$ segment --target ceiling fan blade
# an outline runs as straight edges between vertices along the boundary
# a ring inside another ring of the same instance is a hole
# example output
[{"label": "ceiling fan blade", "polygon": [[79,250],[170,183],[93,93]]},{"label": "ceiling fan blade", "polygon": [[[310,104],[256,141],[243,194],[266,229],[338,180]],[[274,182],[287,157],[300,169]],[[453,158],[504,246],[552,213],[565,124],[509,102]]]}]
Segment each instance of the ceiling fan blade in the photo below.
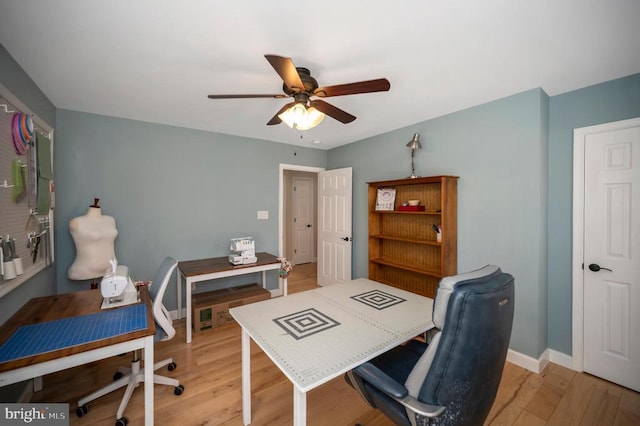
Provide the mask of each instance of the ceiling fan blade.
[{"label": "ceiling fan blade", "polygon": [[390,83],[385,77],[380,79],[377,79],[353,83],[329,86],[322,87],[318,88],[314,91],[313,95],[321,97],[327,97],[347,95],[366,93],[386,91],[390,90]]},{"label": "ceiling fan blade", "polygon": [[271,119],[267,124],[268,125],[276,125],[281,123],[282,122],[280,118],[277,116],[279,115],[289,108],[295,104],[295,102],[290,102],[282,107]]},{"label": "ceiling fan blade", "polygon": [[283,57],[275,55],[265,55],[265,57],[282,79],[287,87],[294,89],[299,89],[300,91],[304,91],[304,86],[296,68],[291,58]]},{"label": "ceiling fan blade", "polygon": [[356,117],[326,102],[322,100],[317,99],[310,102],[310,106],[315,108],[321,112],[345,124],[355,121]]},{"label": "ceiling fan blade", "polygon": [[280,94],[230,94],[214,95],[212,94],[207,96],[210,99],[235,99],[258,98],[284,98],[288,95]]}]

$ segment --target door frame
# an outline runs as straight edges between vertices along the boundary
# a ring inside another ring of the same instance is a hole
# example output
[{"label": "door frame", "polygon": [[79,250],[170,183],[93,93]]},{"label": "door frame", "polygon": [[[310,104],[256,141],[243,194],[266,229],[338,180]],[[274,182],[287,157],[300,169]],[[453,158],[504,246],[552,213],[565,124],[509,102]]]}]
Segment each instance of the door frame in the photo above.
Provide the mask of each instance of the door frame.
[{"label": "door frame", "polygon": [[284,214],[285,210],[284,201],[284,170],[293,171],[299,171],[317,173],[325,171],[325,168],[287,164],[281,164],[279,166],[279,185],[278,218],[278,252],[280,256],[284,256],[284,239],[285,233]]},{"label": "door frame", "polygon": [[[317,231],[317,227],[315,217],[317,210],[317,174],[300,176],[302,175],[292,174],[291,181],[292,188],[286,187],[287,195],[291,195],[287,206],[285,206],[285,217],[287,221],[286,227],[283,236],[291,246],[289,253],[291,256],[290,262],[294,265],[306,263],[316,263],[315,248],[317,243],[315,235]],[[295,208],[301,206],[298,203],[300,199],[298,188],[305,184],[309,184],[310,194],[306,201],[309,216],[304,228],[306,233],[308,254],[306,261],[301,262],[295,257],[299,255],[298,234],[301,224]],[[286,215],[287,209],[290,209],[291,216]]]},{"label": "door frame", "polygon": [[584,194],[585,166],[584,168],[586,137],[590,135],[640,126],[640,117],[630,119],[574,129],[573,178],[573,235],[572,258],[572,353],[573,369],[580,372],[584,372],[584,326],[583,322],[584,310],[584,295],[583,291],[584,281],[583,258],[584,248]]}]

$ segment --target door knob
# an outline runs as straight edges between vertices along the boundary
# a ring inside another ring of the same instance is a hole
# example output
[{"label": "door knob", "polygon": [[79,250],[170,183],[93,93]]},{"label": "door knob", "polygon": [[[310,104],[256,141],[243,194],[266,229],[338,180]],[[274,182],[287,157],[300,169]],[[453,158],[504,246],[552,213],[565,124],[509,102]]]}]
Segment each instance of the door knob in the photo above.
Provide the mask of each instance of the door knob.
[{"label": "door knob", "polygon": [[350,238],[348,237],[345,237],[341,238],[341,239],[348,242],[349,240],[350,242]]},{"label": "door knob", "polygon": [[306,226],[307,228],[311,228],[312,226],[312,224],[307,224]]},{"label": "door knob", "polygon": [[597,264],[596,264],[593,263],[588,266],[589,270],[594,271],[592,272],[597,272],[601,270],[606,270],[612,272],[612,270],[608,268],[601,267]]}]

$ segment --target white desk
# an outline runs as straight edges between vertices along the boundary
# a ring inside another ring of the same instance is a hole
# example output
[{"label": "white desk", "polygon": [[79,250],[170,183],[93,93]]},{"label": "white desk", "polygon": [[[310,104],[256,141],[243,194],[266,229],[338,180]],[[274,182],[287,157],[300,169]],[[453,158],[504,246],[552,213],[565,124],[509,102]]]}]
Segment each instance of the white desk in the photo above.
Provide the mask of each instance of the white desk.
[{"label": "white desk", "polygon": [[[151,301],[147,288],[142,286],[140,293],[141,303],[146,305],[147,328],[122,334],[115,334],[96,341],[89,341],[25,356],[0,363],[0,386],[4,386],[84,364],[144,348],[144,359],[154,360],[154,343],[155,325],[152,314]],[[75,327],[74,321],[80,321],[82,316],[106,313],[99,308],[103,299],[99,290],[89,290],[72,293],[35,298],[30,300],[0,328],[0,344],[3,344],[23,326],[32,326],[64,319],[70,321],[68,327]],[[154,405],[153,362],[144,364],[144,395],[145,425],[150,426],[154,425]],[[109,315],[98,315],[94,324],[95,328],[100,328],[103,323],[105,328],[110,330],[115,328]],[[55,342],[56,338],[49,341]]]},{"label": "white desk", "polygon": [[[242,379],[243,421],[245,425],[251,424],[250,341],[251,337],[294,385],[294,426],[306,425],[306,393],[433,327],[432,318],[433,299],[418,295],[362,278],[343,284],[337,284],[299,293],[283,298],[278,298],[234,308],[229,311],[242,328]],[[370,292],[367,297],[361,296]]]},{"label": "white desk", "polygon": [[[266,287],[266,272],[272,270],[279,270],[281,266],[281,262],[273,255],[262,252],[256,254],[257,262],[252,264],[234,266],[228,262],[228,257],[222,257],[179,262],[177,270],[177,315],[179,320],[182,316],[182,282],[185,281],[186,295],[185,299],[186,309],[186,342],[190,343],[192,339],[192,293],[197,283],[210,280],[260,272],[262,273],[262,286]],[[287,296],[287,278],[281,278],[279,282],[279,289],[284,296]]]}]

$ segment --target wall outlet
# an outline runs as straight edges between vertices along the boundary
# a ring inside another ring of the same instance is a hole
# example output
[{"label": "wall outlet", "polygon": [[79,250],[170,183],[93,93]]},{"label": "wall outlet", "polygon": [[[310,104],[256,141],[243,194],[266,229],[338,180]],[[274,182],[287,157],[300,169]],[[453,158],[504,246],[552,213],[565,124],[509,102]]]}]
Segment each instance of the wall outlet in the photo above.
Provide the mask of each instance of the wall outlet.
[{"label": "wall outlet", "polygon": [[257,219],[262,220],[270,219],[269,218],[269,212],[267,211],[257,211]]}]

